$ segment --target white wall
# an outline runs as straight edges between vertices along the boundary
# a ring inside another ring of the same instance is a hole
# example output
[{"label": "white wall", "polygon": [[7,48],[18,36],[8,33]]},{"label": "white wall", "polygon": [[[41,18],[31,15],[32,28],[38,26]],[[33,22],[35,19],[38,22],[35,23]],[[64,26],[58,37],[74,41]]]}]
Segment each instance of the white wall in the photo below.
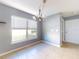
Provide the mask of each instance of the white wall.
[{"label": "white wall", "polygon": [[61,21],[61,16],[58,14],[50,16],[47,18],[47,21],[44,21],[43,24],[43,38],[44,40],[49,42],[54,45],[61,45],[61,29],[60,31],[61,27],[60,29],[61,25],[60,23]]},{"label": "white wall", "polygon": [[[11,44],[11,38],[12,40],[11,36],[12,38],[11,33],[11,16],[14,16],[12,15],[17,16],[24,18],[28,19],[26,18],[31,19],[32,19],[32,15],[21,11],[10,7],[8,7],[2,4],[0,4],[0,21],[3,21],[7,23],[5,24],[0,24],[0,54],[12,49],[13,49],[26,45],[31,42],[33,41],[31,41],[27,42],[27,41],[17,44]],[[42,28],[38,27],[38,33],[39,31],[38,35],[38,39],[41,39],[41,35],[40,30]],[[42,26],[40,24],[42,23],[38,22],[38,26]],[[35,39],[34,41],[36,41]]]},{"label": "white wall", "polygon": [[65,42],[69,42],[77,44],[79,44],[79,16],[73,16],[71,17],[65,18]]}]

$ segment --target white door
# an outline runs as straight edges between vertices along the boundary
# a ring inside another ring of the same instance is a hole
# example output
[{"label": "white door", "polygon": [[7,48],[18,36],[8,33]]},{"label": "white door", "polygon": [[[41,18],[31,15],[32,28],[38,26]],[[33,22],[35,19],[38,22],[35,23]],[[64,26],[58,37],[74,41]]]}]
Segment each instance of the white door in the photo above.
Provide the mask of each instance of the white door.
[{"label": "white door", "polygon": [[65,20],[65,41],[68,42],[79,44],[79,19],[68,19],[70,20]]}]

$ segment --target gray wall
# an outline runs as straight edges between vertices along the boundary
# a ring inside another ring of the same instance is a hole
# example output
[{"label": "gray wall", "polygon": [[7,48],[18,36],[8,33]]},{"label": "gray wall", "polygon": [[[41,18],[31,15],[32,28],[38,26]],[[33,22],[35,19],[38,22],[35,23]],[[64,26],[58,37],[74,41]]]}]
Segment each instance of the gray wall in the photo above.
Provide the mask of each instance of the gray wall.
[{"label": "gray wall", "polygon": [[[11,33],[11,16],[13,15],[26,18],[26,19],[29,18],[27,19],[32,19],[32,15],[29,14],[16,9],[9,7],[6,6],[2,4],[0,4],[0,21],[3,21],[7,23],[5,24],[0,24],[0,54],[9,50],[13,49],[26,45],[30,42],[33,42],[31,41],[27,42],[27,41],[21,43],[15,44],[11,44],[11,38],[12,40],[11,36],[12,38]],[[38,39],[41,39],[41,35],[40,30],[42,28],[38,27],[38,33],[39,31],[38,35]],[[38,26],[42,26],[40,24],[42,23],[38,22]]]},{"label": "gray wall", "polygon": [[55,45],[61,45],[61,29],[60,31],[61,27],[61,23],[60,25],[61,20],[61,16],[59,14],[55,14],[57,15],[54,15],[47,17],[47,21],[44,21],[43,24],[43,38],[44,40],[49,42]]},{"label": "gray wall", "polygon": [[65,42],[69,42],[77,44],[79,44],[79,15],[75,15],[77,16],[66,17],[64,18],[65,22]]}]

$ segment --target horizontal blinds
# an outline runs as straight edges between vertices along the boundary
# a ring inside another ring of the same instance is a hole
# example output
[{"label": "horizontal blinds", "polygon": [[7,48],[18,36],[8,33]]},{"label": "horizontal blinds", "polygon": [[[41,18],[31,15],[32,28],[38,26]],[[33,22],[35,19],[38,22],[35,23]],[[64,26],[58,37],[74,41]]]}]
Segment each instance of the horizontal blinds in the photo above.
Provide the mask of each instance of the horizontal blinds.
[{"label": "horizontal blinds", "polygon": [[27,25],[26,27],[27,23],[27,19],[15,16],[12,16],[12,28],[17,29],[26,29]]}]

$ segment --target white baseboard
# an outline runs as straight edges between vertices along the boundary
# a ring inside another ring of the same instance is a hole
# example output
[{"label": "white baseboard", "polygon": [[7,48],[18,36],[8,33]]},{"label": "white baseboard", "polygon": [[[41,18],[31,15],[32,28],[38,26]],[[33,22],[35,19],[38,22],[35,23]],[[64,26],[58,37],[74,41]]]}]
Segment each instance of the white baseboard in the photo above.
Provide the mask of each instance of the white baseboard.
[{"label": "white baseboard", "polygon": [[58,47],[61,47],[61,45],[52,43],[48,41],[42,41],[45,43]]},{"label": "white baseboard", "polygon": [[25,46],[18,48],[8,51],[4,53],[0,54],[0,56],[3,56],[13,52],[18,51],[22,49],[27,48],[33,45],[37,44],[41,42],[41,40],[34,42]]},{"label": "white baseboard", "polygon": [[64,43],[68,43],[72,44],[79,45],[79,43],[75,43],[70,41],[63,41]]}]

